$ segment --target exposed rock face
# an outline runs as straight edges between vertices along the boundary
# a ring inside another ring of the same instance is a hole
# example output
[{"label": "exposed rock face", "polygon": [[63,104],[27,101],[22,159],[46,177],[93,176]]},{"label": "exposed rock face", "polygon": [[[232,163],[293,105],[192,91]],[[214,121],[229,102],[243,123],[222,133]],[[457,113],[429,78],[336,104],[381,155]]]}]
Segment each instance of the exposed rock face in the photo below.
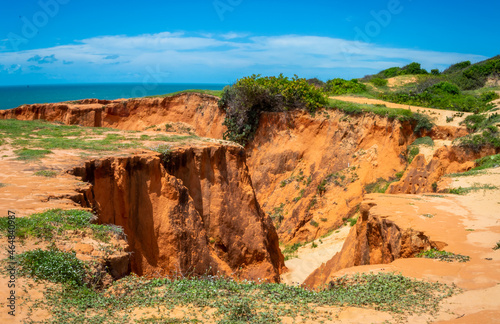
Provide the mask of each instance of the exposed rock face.
[{"label": "exposed rock face", "polygon": [[326,263],[323,264],[317,269],[304,281],[304,285],[311,287],[317,287],[326,284],[334,273],[345,268],[362,265],[377,264],[387,264],[399,258],[407,258],[412,257],[421,251],[436,247],[441,243],[433,243],[422,231],[417,231],[411,228],[402,228],[393,222],[379,216],[372,215],[369,210],[376,204],[368,202],[361,205],[360,209],[361,215],[357,223],[351,230],[343,246],[342,250]]},{"label": "exposed rock face", "polygon": [[279,249],[278,238],[270,219],[262,211],[256,199],[245,161],[245,155],[241,148],[228,146],[215,146],[198,148],[180,149],[163,159],[151,154],[121,158],[112,158],[90,161],[83,167],[74,169],[74,173],[92,184],[92,188],[84,193],[86,202],[97,210],[100,222],[123,226],[131,248],[131,270],[140,275],[186,275],[221,274],[243,279],[278,281],[284,261]]},{"label": "exposed rock face", "polygon": [[0,119],[11,119],[28,120],[43,119],[49,121],[61,122],[68,125],[79,125],[93,127],[111,127],[126,130],[143,130],[147,127],[172,122],[180,122],[185,123],[193,127],[197,135],[215,138],[221,138],[225,128],[222,124],[225,116],[224,112],[217,107],[218,98],[213,96],[194,93],[185,93],[174,96],[163,98],[146,98],[108,101],[108,100],[87,99],[76,102],[24,105],[14,109],[0,111]]},{"label": "exposed rock face", "polygon": [[[396,194],[415,194],[435,191],[434,189],[439,190],[438,183],[443,175],[454,173],[463,172],[469,170],[475,166],[474,160],[489,155],[495,154],[499,151],[492,148],[484,149],[480,152],[476,152],[469,150],[465,150],[456,146],[444,147],[437,150],[431,160],[427,162],[423,154],[416,156],[399,182],[392,184],[387,191],[387,193]],[[436,183],[435,187],[433,189],[433,183]]]},{"label": "exposed rock face", "polygon": [[262,116],[255,138],[247,147],[248,164],[258,199],[266,212],[273,215],[281,241],[287,243],[312,240],[341,225],[362,200],[365,185],[381,178],[388,179],[405,168],[406,162],[404,156],[406,145],[415,139],[411,126],[374,115],[350,116],[338,111],[328,111],[315,117],[303,112],[279,113],[267,113]]}]

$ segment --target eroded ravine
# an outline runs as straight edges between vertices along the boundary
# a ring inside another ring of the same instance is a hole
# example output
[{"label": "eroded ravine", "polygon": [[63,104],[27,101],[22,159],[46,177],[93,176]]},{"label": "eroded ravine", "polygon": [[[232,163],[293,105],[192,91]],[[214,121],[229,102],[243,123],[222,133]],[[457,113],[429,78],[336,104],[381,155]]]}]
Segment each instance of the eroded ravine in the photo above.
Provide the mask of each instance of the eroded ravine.
[{"label": "eroded ravine", "polygon": [[[417,137],[411,125],[371,114],[351,116],[335,110],[327,110],[312,116],[301,111],[263,114],[254,138],[244,150],[237,146],[227,145],[198,146],[174,151],[168,160],[162,161],[158,155],[135,155],[92,160],[76,170],[76,174],[92,184],[92,188],[75,200],[85,206],[93,207],[99,215],[101,222],[122,225],[129,237],[133,271],[139,274],[152,275],[159,274],[220,273],[254,279],[258,277],[277,282],[283,262],[278,246],[278,238],[284,244],[312,241],[340,227],[347,217],[355,215],[362,203],[366,185],[380,178],[389,179],[407,168],[402,179],[390,188],[391,192],[432,192],[432,186],[443,174],[468,170],[475,159],[493,152],[469,153],[452,146],[436,151],[430,160],[418,155],[409,167],[406,161],[407,148]],[[164,132],[167,124],[179,122],[189,126],[197,135],[220,139],[225,129],[222,123],[225,114],[217,106],[217,98],[205,95],[184,94],[162,99],[144,99],[113,101],[84,100],[79,104],[69,103],[25,106],[0,113],[0,118],[36,119],[40,118],[64,123],[132,130],[158,129]],[[434,139],[449,141],[466,133],[464,128],[440,126],[425,134]],[[390,262],[402,256],[396,254],[389,258],[369,258],[369,263]],[[365,253],[369,254],[374,245],[364,244]],[[275,220],[273,227],[267,214]],[[417,249],[426,248],[430,243]]]},{"label": "eroded ravine", "polygon": [[243,279],[277,282],[283,266],[283,257],[279,249],[277,235],[268,216],[263,213],[256,199],[245,162],[245,155],[239,146],[221,146],[179,148],[167,156],[147,154],[121,158],[111,158],[89,161],[82,167],[74,168],[74,174],[92,185],[83,193],[85,202],[96,211],[100,222],[122,226],[127,236],[131,254],[131,270],[139,275],[158,276],[222,275]]}]

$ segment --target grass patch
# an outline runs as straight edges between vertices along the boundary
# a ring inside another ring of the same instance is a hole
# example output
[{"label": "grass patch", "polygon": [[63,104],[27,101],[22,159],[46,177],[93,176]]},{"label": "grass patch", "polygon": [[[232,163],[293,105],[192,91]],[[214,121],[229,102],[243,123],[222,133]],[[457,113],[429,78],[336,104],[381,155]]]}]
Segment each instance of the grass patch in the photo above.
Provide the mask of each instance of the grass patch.
[{"label": "grass patch", "polygon": [[476,159],[477,166],[472,170],[481,170],[491,168],[496,168],[500,166],[500,154],[496,154],[498,155],[493,155],[484,157],[477,160]]},{"label": "grass patch", "polygon": [[[33,307],[48,307],[54,323],[117,323],[132,322],[130,311],[134,309],[164,307],[166,312],[162,318],[170,316],[176,307],[185,307],[189,309],[182,319],[177,319],[171,323],[197,322],[202,315],[204,321],[214,321],[218,323],[280,323],[283,317],[296,318],[300,316],[305,320],[320,322],[324,320],[333,320],[333,315],[326,312],[318,312],[317,308],[322,306],[367,307],[390,312],[402,318],[407,315],[426,313],[435,314],[438,310],[440,301],[460,291],[459,288],[447,286],[443,284],[420,281],[391,273],[359,274],[338,278],[321,291],[310,291],[298,286],[265,283],[261,284],[246,281],[238,282],[230,279],[210,276],[195,279],[185,278],[174,280],[166,278],[148,279],[132,276],[125,278],[114,284],[113,293],[98,292],[83,286],[72,289],[62,288],[48,288],[43,302]],[[206,314],[206,308],[217,310],[212,315]],[[146,315],[143,322],[148,323],[151,317]]]},{"label": "grass patch", "polygon": [[392,108],[388,108],[383,105],[373,105],[353,103],[332,99],[328,99],[330,108],[339,110],[349,115],[360,115],[370,113],[393,120],[397,120],[401,122],[411,122],[414,126],[414,132],[417,133],[421,131],[419,130],[425,129],[430,131],[433,128],[434,124],[426,114],[414,113],[408,109]]},{"label": "grass patch", "polygon": [[290,259],[298,257],[297,256],[297,252],[299,248],[308,243],[302,243],[298,242],[291,245],[285,246],[285,247],[282,252],[286,261]]},{"label": "grass patch", "polygon": [[36,176],[50,177],[51,178],[56,176],[57,174],[57,172],[56,171],[48,170],[39,170],[41,171],[37,171],[33,174]]},{"label": "grass patch", "polygon": [[461,187],[448,189],[447,193],[461,195],[465,195],[471,192],[475,192],[481,190],[489,190],[498,189],[498,187],[493,185],[476,183],[471,187],[467,187],[463,188]]},{"label": "grass patch", "polygon": [[482,174],[486,174],[486,172],[482,170],[492,168],[496,168],[500,166],[500,154],[496,154],[498,155],[493,155],[484,157],[476,160],[476,167],[468,171],[461,173],[454,173],[443,176],[450,177],[455,177],[470,176]]},{"label": "grass patch", "polygon": [[[77,230],[84,231],[90,228],[95,238],[104,242],[108,242],[111,236],[116,235],[123,236],[123,229],[115,225],[104,225],[92,224],[91,222],[94,217],[92,213],[82,210],[70,210],[52,209],[41,213],[33,214],[27,217],[22,217],[16,218],[16,236],[21,238],[34,237],[46,240],[53,240],[55,236],[60,235],[69,230]],[[8,228],[8,217],[0,217],[0,232],[6,235]]]},{"label": "grass patch", "polygon": [[451,253],[451,252],[444,251],[440,251],[434,248],[429,250],[421,252],[415,256],[418,258],[426,258],[437,259],[441,261],[451,262],[456,261],[461,262],[465,262],[470,261],[470,257],[464,255]]},{"label": "grass patch", "polygon": [[421,137],[416,139],[411,145],[416,146],[420,145],[424,145],[432,147],[434,146],[434,141],[428,136],[424,136],[426,137]]},{"label": "grass patch", "polygon": [[364,188],[367,194],[368,193],[385,193],[392,182],[399,180],[397,179],[393,179],[387,180],[382,178],[378,178],[375,182],[367,184]]},{"label": "grass patch", "polygon": [[17,158],[18,160],[29,161],[38,160],[43,158],[47,155],[52,153],[52,151],[44,149],[35,149],[21,148],[23,149],[15,150],[14,153],[18,156]]}]

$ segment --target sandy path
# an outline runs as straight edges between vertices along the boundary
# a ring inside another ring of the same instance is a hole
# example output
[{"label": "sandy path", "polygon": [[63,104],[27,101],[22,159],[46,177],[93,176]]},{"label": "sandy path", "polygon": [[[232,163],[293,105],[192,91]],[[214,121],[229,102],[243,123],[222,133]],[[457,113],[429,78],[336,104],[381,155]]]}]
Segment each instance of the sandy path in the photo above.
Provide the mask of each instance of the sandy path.
[{"label": "sandy path", "polygon": [[302,284],[305,279],[316,269],[323,263],[332,258],[335,254],[341,250],[345,240],[350,230],[351,226],[345,226],[340,229],[338,233],[334,233],[326,238],[322,238],[320,243],[319,239],[313,242],[318,245],[316,248],[312,248],[312,242],[300,247],[297,252],[297,258],[295,258],[285,261],[285,266],[290,270],[281,276],[282,283],[291,285]]},{"label": "sandy path", "polygon": [[[472,113],[463,113],[462,118],[454,115],[460,112],[454,111],[431,108],[399,104],[389,102],[377,99],[373,99],[361,97],[347,96],[332,96],[331,99],[339,100],[348,102],[352,102],[362,104],[373,104],[371,105],[379,104],[384,105],[389,108],[394,108],[409,109],[413,112],[418,112],[426,114],[433,118],[436,125],[441,126],[451,126],[460,127],[459,123],[469,115]],[[453,120],[449,122],[446,121],[447,116],[449,118],[453,117]]]}]

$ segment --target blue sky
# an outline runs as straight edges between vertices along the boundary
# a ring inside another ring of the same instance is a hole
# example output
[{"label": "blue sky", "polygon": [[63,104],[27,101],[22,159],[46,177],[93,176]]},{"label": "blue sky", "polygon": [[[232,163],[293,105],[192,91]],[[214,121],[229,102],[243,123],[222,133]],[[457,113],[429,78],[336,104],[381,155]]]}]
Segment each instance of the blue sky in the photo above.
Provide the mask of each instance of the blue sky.
[{"label": "blue sky", "polygon": [[325,80],[336,77],[351,78],[360,77],[393,66],[402,66],[413,61],[419,62],[427,69],[436,68],[443,69],[449,65],[464,60],[478,61],[500,54],[498,38],[498,16],[500,1],[479,1],[472,2],[455,1],[401,0],[373,1],[264,1],[258,0],[152,1],[39,0],[3,1],[0,17],[0,85],[125,82],[190,83],[232,83],[238,78],[251,74],[274,75],[281,73],[289,76],[316,77]]}]

